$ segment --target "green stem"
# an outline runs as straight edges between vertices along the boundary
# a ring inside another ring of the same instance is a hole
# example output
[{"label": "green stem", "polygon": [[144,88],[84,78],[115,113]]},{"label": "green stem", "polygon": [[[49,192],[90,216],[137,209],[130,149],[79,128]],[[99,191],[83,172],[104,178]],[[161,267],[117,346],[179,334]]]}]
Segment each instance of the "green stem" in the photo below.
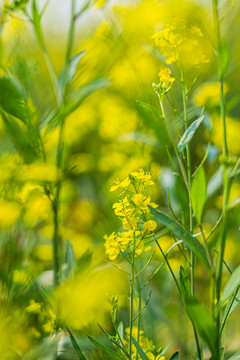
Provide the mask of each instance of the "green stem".
[{"label": "green stem", "polygon": [[[190,233],[193,233],[193,214],[191,202],[191,197],[190,193],[191,185],[191,181],[192,177],[191,172],[191,159],[190,146],[188,143],[186,146],[187,174],[188,188],[189,189],[188,194],[189,217],[189,229]],[[187,98],[185,80],[183,68],[181,70],[182,98],[183,102],[184,119],[184,123],[185,131],[187,130],[188,126],[187,102]],[[191,251],[191,264],[190,268],[191,272],[191,291],[194,296],[195,288],[195,276],[194,272],[195,266],[195,257],[193,251]],[[199,343],[198,335],[195,327],[193,323],[193,329],[196,343],[199,360],[202,358],[201,351]]]},{"label": "green stem", "polygon": [[[56,206],[55,205],[54,220],[54,245],[61,248],[62,243],[60,225],[60,196],[62,184],[62,179],[59,179],[56,184],[55,202]],[[75,21],[75,16],[76,0],[71,0],[71,19],[69,31],[66,51],[65,62],[65,67],[66,67],[70,58],[73,46],[74,39]],[[56,166],[63,171],[64,166],[63,162],[64,142],[64,131],[65,119],[63,119],[60,125],[58,143],[57,153],[56,160]],[[55,285],[58,285],[59,280],[57,275],[55,281],[56,279]],[[64,88],[64,99],[67,93],[67,88]],[[58,254],[61,258],[61,251],[58,251]]]},{"label": "green stem", "polygon": [[190,190],[188,184],[187,174],[186,173],[183,162],[177,149],[177,147],[175,141],[174,136],[167,120],[164,108],[163,102],[163,98],[159,96],[159,101],[162,114],[169,137],[174,150],[176,156],[178,161],[179,165],[183,178],[184,182],[188,192],[189,194]]},{"label": "green stem", "polygon": [[[141,290],[140,283],[138,277],[137,278],[137,283],[138,299],[138,312],[139,316],[138,316],[137,333],[137,339],[138,343],[140,343],[140,339],[141,323],[141,305],[142,307],[141,300]],[[137,350],[136,356],[136,360],[138,360],[138,352]]]},{"label": "green stem", "polygon": [[[222,221],[222,225],[220,239],[220,249],[217,263],[216,276],[216,298],[217,302],[219,301],[221,292],[223,263],[227,234],[228,207],[228,201],[230,189],[230,184],[231,186],[228,170],[228,151],[227,140],[226,117],[226,113],[224,91],[223,87],[224,79],[224,74],[220,74],[221,64],[220,52],[221,50],[221,36],[219,14],[218,4],[218,0],[212,0],[214,28],[216,37],[217,52],[218,70],[218,74],[220,90],[220,112],[222,124],[223,131],[222,135],[223,141],[223,162],[224,166],[223,173],[223,181],[224,179],[223,188],[223,200]],[[216,320],[219,332],[217,347],[217,356],[216,360],[219,360],[219,350],[221,346],[221,333],[220,312],[218,312]]]},{"label": "green stem", "polygon": [[130,360],[132,356],[132,336],[133,324],[134,306],[134,286],[135,268],[135,246],[136,240],[135,236],[135,232],[134,230],[133,239],[132,260],[131,265],[131,270],[130,289],[130,314],[129,337],[129,349],[128,349]]}]

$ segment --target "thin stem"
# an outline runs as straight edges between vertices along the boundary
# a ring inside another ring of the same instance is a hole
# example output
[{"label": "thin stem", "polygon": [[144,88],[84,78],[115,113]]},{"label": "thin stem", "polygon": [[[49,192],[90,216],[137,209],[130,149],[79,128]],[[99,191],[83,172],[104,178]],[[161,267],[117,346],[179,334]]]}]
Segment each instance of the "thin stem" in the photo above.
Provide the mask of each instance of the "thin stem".
[{"label": "thin stem", "polygon": [[134,230],[133,239],[132,260],[131,272],[130,287],[130,315],[129,338],[129,349],[128,349],[130,360],[132,356],[132,333],[133,327],[134,309],[134,286],[135,268],[135,246],[136,240],[135,236],[135,232]]},{"label": "thin stem", "polygon": [[182,160],[178,151],[177,148],[175,141],[174,136],[167,120],[164,108],[163,102],[163,98],[159,96],[159,100],[160,106],[162,113],[163,118],[165,123],[165,126],[168,132],[169,137],[172,145],[174,149],[175,154],[177,158],[179,165],[183,178],[184,182],[188,192],[190,192],[190,188],[189,190],[187,175]]},{"label": "thin stem", "polygon": [[[54,228],[53,241],[54,245],[57,249],[54,250],[54,255],[58,254],[58,257],[61,257],[61,246],[62,244],[60,224],[60,196],[62,184],[62,179],[59,179],[56,184],[55,200],[54,215]],[[65,62],[65,67],[66,67],[71,55],[74,39],[75,20],[75,16],[76,0],[71,0],[71,19],[69,31],[66,51]],[[63,162],[64,142],[64,131],[65,119],[63,119],[60,125],[58,143],[56,159],[56,167],[63,170],[64,166]],[[58,272],[55,276],[55,285],[58,285],[59,281],[59,276]],[[63,98],[65,98],[67,92],[67,88],[65,88]],[[57,271],[59,272],[59,269],[55,269]]]},{"label": "thin stem", "polygon": [[[190,233],[193,233],[193,213],[192,208],[190,191],[191,187],[191,181],[192,177],[191,172],[191,158],[190,147],[189,142],[186,146],[186,152],[187,168],[187,172],[188,190],[189,188],[188,195],[189,217],[189,229]],[[182,67],[181,72],[182,96],[183,103],[184,119],[184,123],[185,131],[187,130],[188,126],[187,102],[187,97],[185,81],[184,72]],[[194,296],[195,288],[195,276],[194,272],[195,266],[195,257],[193,251],[191,251],[191,264],[190,268],[191,272],[191,291]],[[198,335],[195,327],[193,323],[193,327],[194,333],[197,349],[199,360],[201,360],[201,351],[199,343]]]},{"label": "thin stem", "polygon": [[221,334],[226,324],[226,322],[228,318],[234,302],[235,300],[240,287],[238,286],[233,296],[227,312],[226,315],[225,315],[221,325],[220,331],[220,335]]},{"label": "thin stem", "polygon": [[[187,130],[188,126],[187,102],[186,88],[185,81],[184,72],[182,68],[181,74],[182,94],[183,103],[184,119],[185,131]],[[188,179],[188,187],[190,190],[191,186],[191,177],[192,179],[191,172],[191,160],[190,147],[189,142],[186,146],[187,171]],[[193,215],[191,201],[190,192],[189,190],[188,196],[189,216],[189,230],[192,234],[193,230]],[[191,289],[193,295],[194,293],[194,265],[195,261],[193,252],[191,250]]]},{"label": "thin stem", "polygon": [[[217,302],[219,301],[221,292],[222,280],[222,275],[224,254],[226,242],[228,213],[228,201],[230,189],[230,182],[228,170],[228,151],[227,140],[226,117],[226,112],[224,92],[223,84],[224,82],[224,74],[220,72],[221,66],[221,59],[220,55],[221,49],[221,38],[220,25],[218,4],[218,0],[212,0],[214,28],[216,37],[217,52],[218,70],[218,74],[220,90],[220,112],[222,124],[223,134],[222,132],[223,148],[224,165],[223,174],[224,179],[223,198],[222,225],[220,240],[220,248],[217,265],[216,276],[216,298]],[[219,332],[217,347],[217,356],[216,360],[219,360],[220,356],[219,354],[219,350],[221,346],[220,316],[220,312],[218,312],[216,320]]]},{"label": "thin stem", "polygon": [[203,229],[201,224],[199,224],[199,229],[200,229],[203,240],[205,247],[208,260],[209,264],[211,264],[212,272],[213,270],[214,265],[213,261],[213,258],[208,245],[205,237]]},{"label": "thin stem", "polygon": [[[138,316],[137,333],[137,339],[138,343],[140,343],[140,339],[141,323],[141,305],[142,307],[141,300],[141,289],[139,279],[137,276],[137,283],[138,299],[138,312],[139,316]],[[137,350],[136,356],[136,360],[138,360],[138,352]]]}]

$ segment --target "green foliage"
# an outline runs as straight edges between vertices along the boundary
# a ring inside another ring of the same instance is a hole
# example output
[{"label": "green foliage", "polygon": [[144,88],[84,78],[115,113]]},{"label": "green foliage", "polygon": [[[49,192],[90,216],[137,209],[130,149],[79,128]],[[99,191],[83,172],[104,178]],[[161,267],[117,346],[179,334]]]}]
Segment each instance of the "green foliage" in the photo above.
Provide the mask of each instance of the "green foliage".
[{"label": "green foliage", "polygon": [[182,298],[188,315],[194,326],[204,341],[208,346],[214,357],[214,359],[217,358],[217,347],[218,331],[217,326],[215,322],[207,308],[202,304],[191,294],[190,283],[187,277],[185,270],[181,266],[180,275],[180,285]]},{"label": "green foliage", "polygon": [[180,352],[179,351],[175,352],[171,357],[170,360],[178,360],[180,355]]},{"label": "green foliage", "polygon": [[196,173],[192,182],[191,187],[191,197],[192,205],[196,219],[199,225],[200,223],[201,225],[202,215],[207,196],[207,186],[205,173],[203,167],[200,167],[200,168]]},{"label": "green foliage", "polygon": [[87,51],[85,50],[79,53],[71,58],[67,63],[60,75],[59,80],[59,84],[62,90],[63,94],[64,94],[66,87],[66,86],[71,84],[76,73],[77,67],[79,63],[79,62],[85,53]]},{"label": "green foliage", "polygon": [[177,147],[179,152],[182,152],[188,144],[189,144],[193,137],[196,131],[200,125],[204,118],[204,115],[203,115],[192,123],[187,129],[184,133],[179,142]]},{"label": "green foliage", "polygon": [[8,77],[1,77],[0,80],[0,106],[4,111],[13,116],[19,119],[25,123],[28,116],[28,114],[24,95],[16,84]]},{"label": "green foliage", "polygon": [[137,341],[137,340],[132,337],[132,341],[140,355],[142,360],[149,360],[148,356],[145,353],[140,345]]},{"label": "green foliage", "polygon": [[116,360],[124,360],[124,358],[122,357],[114,351],[101,343],[96,340],[90,336],[88,336],[89,340],[98,348],[111,358],[111,359]]},{"label": "green foliage", "polygon": [[86,358],[82,352],[82,351],[79,346],[75,337],[69,327],[67,327],[67,330],[69,334],[71,342],[72,342],[72,344],[76,351],[80,360],[86,360]]},{"label": "green foliage", "polygon": [[178,237],[176,238],[178,238],[183,241],[186,246],[193,251],[193,252],[196,256],[202,263],[208,267],[210,267],[209,266],[204,248],[202,246],[196,238],[192,236],[190,232],[188,231],[181,225],[176,221],[168,216],[168,215],[149,206],[150,209],[153,215],[164,225]]},{"label": "green foliage", "polygon": [[219,304],[220,306],[226,302],[240,286],[240,266],[238,266],[232,274],[225,287],[222,294]]}]

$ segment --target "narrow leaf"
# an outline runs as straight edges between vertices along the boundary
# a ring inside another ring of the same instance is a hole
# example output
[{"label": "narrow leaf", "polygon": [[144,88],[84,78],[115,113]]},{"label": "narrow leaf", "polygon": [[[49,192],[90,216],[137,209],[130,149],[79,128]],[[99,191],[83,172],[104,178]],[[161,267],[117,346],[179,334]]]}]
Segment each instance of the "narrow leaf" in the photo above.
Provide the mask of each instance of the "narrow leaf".
[{"label": "narrow leaf", "polygon": [[155,115],[161,118],[162,118],[162,115],[160,111],[155,107],[151,105],[141,101],[137,100],[136,102],[139,106]]},{"label": "narrow leaf", "polygon": [[217,353],[217,349],[218,331],[217,326],[207,308],[205,308],[203,304],[200,303],[197,299],[192,296],[186,296],[185,301],[186,310],[190,319],[204,342],[208,345],[209,349],[215,358]]},{"label": "narrow leaf", "polygon": [[75,337],[68,326],[67,325],[67,330],[69,334],[70,339],[72,343],[72,344],[76,351],[80,360],[86,360],[86,358],[82,352],[77,342]]},{"label": "narrow leaf", "polygon": [[72,81],[76,73],[77,67],[79,62],[85,53],[87,51],[85,50],[79,53],[71,58],[66,65],[60,75],[59,79],[59,83],[63,91],[66,87],[67,85],[71,84]]},{"label": "narrow leaf", "polygon": [[60,124],[65,118],[78,108],[85,99],[93,93],[109,85],[109,81],[106,79],[99,79],[91,82],[82,86],[68,95],[65,105],[60,107],[52,112],[43,123],[43,126],[48,125],[45,135],[47,133],[56,126]]},{"label": "narrow leaf", "polygon": [[161,356],[163,356],[167,351],[168,350],[172,343],[172,340],[161,352],[159,355],[159,358],[156,360],[160,360]]},{"label": "narrow leaf", "polygon": [[98,325],[101,330],[113,343],[114,344],[118,347],[127,355],[127,353],[125,349],[110,335],[98,324]]},{"label": "narrow leaf", "polygon": [[158,220],[172,231],[179,240],[183,240],[184,244],[190,249],[191,249],[198,259],[205,265],[209,267],[209,266],[204,248],[202,246],[198,240],[192,236],[192,234],[176,221],[170,217],[168,215],[149,206],[150,210],[153,215],[155,215]]},{"label": "narrow leaf", "polygon": [[232,274],[227,283],[223,291],[220,301],[219,305],[221,305],[230,298],[240,285],[240,265],[239,265]]},{"label": "narrow leaf", "polygon": [[98,348],[106,354],[111,358],[114,360],[123,360],[125,359],[118,354],[106,346],[102,344],[88,335],[89,340]]},{"label": "narrow leaf", "polygon": [[207,197],[207,186],[205,173],[203,167],[201,167],[196,173],[193,180],[191,187],[190,194],[191,192],[191,198],[193,210],[198,224],[201,224],[201,220],[203,211]]},{"label": "narrow leaf", "polygon": [[0,107],[7,113],[14,116],[19,119],[25,123],[26,118],[28,113],[27,110],[24,97],[20,90],[9,77],[1,77],[0,80]]},{"label": "narrow leaf", "polygon": [[65,261],[64,276],[67,278],[72,277],[76,268],[76,260],[73,247],[71,243],[67,240],[66,241],[66,248]]},{"label": "narrow leaf", "polygon": [[140,345],[135,338],[132,337],[132,342],[133,342],[135,346],[138,351],[139,355],[141,356],[142,360],[149,360],[148,356],[147,356]]},{"label": "narrow leaf", "polygon": [[170,360],[178,360],[180,353],[178,350],[177,352],[176,352],[171,356]]},{"label": "narrow leaf", "polygon": [[184,133],[182,137],[179,142],[177,147],[179,152],[182,152],[188,143],[190,142],[199,126],[203,120],[204,119],[204,115],[203,115],[192,123],[187,129]]}]

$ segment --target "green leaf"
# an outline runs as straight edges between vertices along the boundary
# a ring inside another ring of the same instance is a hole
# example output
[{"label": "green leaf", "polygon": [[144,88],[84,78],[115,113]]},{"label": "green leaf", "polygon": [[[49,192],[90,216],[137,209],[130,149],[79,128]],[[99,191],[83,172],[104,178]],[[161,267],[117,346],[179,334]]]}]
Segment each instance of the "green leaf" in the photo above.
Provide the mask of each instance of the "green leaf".
[{"label": "green leaf", "polygon": [[114,338],[110,335],[98,324],[98,325],[101,330],[109,339],[109,340],[113,342],[113,344],[114,344],[118,347],[127,355],[128,355],[126,351]]},{"label": "green leaf", "polygon": [[86,360],[86,358],[82,352],[77,342],[75,337],[68,326],[67,325],[67,330],[69,334],[71,342],[72,342],[72,344],[76,351],[80,360]]},{"label": "green leaf", "polygon": [[47,125],[48,127],[46,133],[47,133],[56,126],[60,124],[65,118],[78,108],[81,104],[88,96],[97,91],[109,85],[109,80],[105,79],[99,79],[91,82],[82,86],[68,95],[66,99],[66,103],[52,112],[43,123],[43,126]]},{"label": "green leaf", "polygon": [[67,278],[72,277],[76,268],[76,264],[77,264],[75,256],[73,247],[71,243],[67,240],[66,241],[66,245],[65,262],[63,272],[64,273],[64,277]]},{"label": "green leaf", "polygon": [[218,336],[218,331],[217,326],[207,308],[206,308],[192,295],[190,282],[187,275],[185,270],[181,265],[180,272],[180,286],[181,294],[183,301],[185,307],[189,317],[193,324],[195,328],[206,343],[214,356],[216,355],[216,348]]},{"label": "green leaf", "polygon": [[191,188],[190,192],[191,196],[192,205],[196,220],[197,220],[198,224],[201,224],[201,220],[204,207],[206,202],[207,196],[207,186],[205,173],[203,167],[201,167],[196,173],[192,182]]},{"label": "green leaf", "polygon": [[219,81],[222,81],[227,71],[229,64],[229,49],[227,43],[224,41],[223,41],[220,46],[219,57]]},{"label": "green leaf", "polygon": [[141,101],[137,100],[136,103],[145,110],[146,110],[159,117],[162,118],[162,115],[160,111],[155,107],[151,105]]},{"label": "green leaf", "polygon": [[140,345],[135,339],[135,338],[132,337],[132,342],[133,342],[135,346],[138,351],[139,355],[141,356],[142,360],[149,360],[148,356],[147,356]]},{"label": "green leaf", "polygon": [[185,296],[185,305],[188,315],[199,334],[205,343],[208,345],[209,349],[214,357],[215,358],[217,354],[218,332],[217,326],[207,308],[202,304],[193,296]]},{"label": "green leaf", "polygon": [[237,292],[236,296],[235,297],[235,293],[233,294],[227,303],[224,313],[223,319],[226,319],[227,320],[236,307],[239,305],[240,301],[240,288]]},{"label": "green leaf", "polygon": [[106,346],[102,344],[88,335],[89,340],[98,348],[111,358],[114,360],[124,360],[124,358]]},{"label": "green leaf", "polygon": [[186,305],[185,303],[185,299],[190,296],[191,296],[191,285],[189,279],[185,270],[181,265],[180,270],[180,278],[179,276],[180,282],[180,286],[181,294],[184,305]]},{"label": "green leaf", "polygon": [[168,215],[149,206],[151,213],[163,224],[174,233],[175,236],[181,240],[183,240],[184,244],[190,249],[191,249],[196,256],[202,263],[208,267],[209,267],[208,261],[206,255],[204,248],[202,246],[196,238],[192,236],[192,234],[176,221],[170,217]]},{"label": "green leaf", "polygon": [[162,358],[160,357],[163,356],[165,354],[171,345],[172,343],[172,341],[160,352],[159,357],[158,359]]},{"label": "green leaf", "polygon": [[178,360],[180,353],[178,350],[177,352],[176,352],[171,356],[170,360]]},{"label": "green leaf", "polygon": [[26,122],[26,118],[28,114],[24,97],[20,90],[9,77],[0,77],[0,107],[7,113],[14,116],[19,119],[25,123]]},{"label": "green leaf", "polygon": [[10,116],[10,114],[8,118],[6,115],[3,111],[0,110],[1,116],[7,133],[13,144],[15,148],[19,153],[22,157],[26,163],[31,163],[37,156],[37,150],[34,146],[35,144],[33,140],[26,134],[20,126],[18,122],[15,118]]},{"label": "green leaf", "polygon": [[181,152],[185,149],[186,145],[190,142],[196,131],[203,120],[204,119],[204,115],[203,115],[192,123],[187,129],[184,133],[179,142],[177,147],[179,152]]},{"label": "green leaf", "polygon": [[229,279],[223,291],[220,301],[219,305],[221,305],[223,304],[230,298],[240,285],[240,265],[239,265],[232,274]]},{"label": "green leaf", "polygon": [[59,79],[59,83],[63,91],[63,93],[67,85],[71,84],[74,77],[76,73],[77,67],[79,62],[85,53],[87,51],[85,50],[79,53],[71,58],[66,65],[60,75]]}]

